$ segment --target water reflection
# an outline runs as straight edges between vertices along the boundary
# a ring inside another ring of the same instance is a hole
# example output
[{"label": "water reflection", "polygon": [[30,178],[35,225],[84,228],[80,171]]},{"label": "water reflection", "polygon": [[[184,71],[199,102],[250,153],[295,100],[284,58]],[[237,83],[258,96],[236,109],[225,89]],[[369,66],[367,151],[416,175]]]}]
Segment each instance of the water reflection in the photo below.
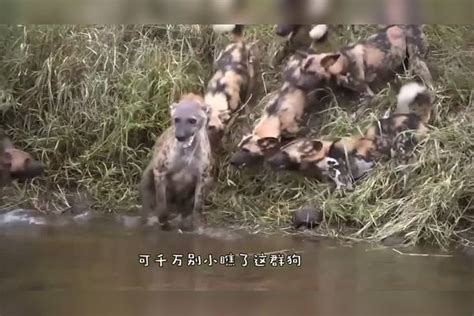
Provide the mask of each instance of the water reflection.
[{"label": "water reflection", "polygon": [[[425,257],[400,255],[389,248],[376,248],[365,245],[346,245],[332,241],[302,239],[298,237],[284,237],[252,235],[220,229],[208,229],[200,234],[161,233],[152,228],[140,229],[131,224],[129,219],[113,220],[109,218],[76,225],[31,225],[1,226],[0,231],[0,252],[2,256],[0,268],[0,315],[187,315],[265,315],[269,314],[288,315],[468,315],[473,312],[474,271],[472,257],[456,253],[439,257],[433,256]],[[249,254],[249,265],[242,268],[239,259],[234,267],[217,264],[203,264],[198,267],[187,267],[185,259],[191,252],[204,258],[210,254],[216,257],[227,254]],[[263,254],[269,259],[272,254],[301,254],[301,267],[286,264],[281,267],[273,267],[268,263],[263,267],[254,267],[253,254]],[[173,266],[168,262],[161,268],[151,261],[148,268],[139,264],[138,254],[148,254],[154,258],[159,253],[172,260],[174,254],[183,254],[183,267]],[[435,252],[428,249],[402,249],[406,251]]]}]

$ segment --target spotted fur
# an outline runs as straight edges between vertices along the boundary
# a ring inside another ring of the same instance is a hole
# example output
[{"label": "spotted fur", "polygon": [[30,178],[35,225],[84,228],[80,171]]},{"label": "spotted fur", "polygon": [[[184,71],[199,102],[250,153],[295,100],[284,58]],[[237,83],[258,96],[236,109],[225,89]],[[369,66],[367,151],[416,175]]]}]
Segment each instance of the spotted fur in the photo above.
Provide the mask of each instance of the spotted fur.
[{"label": "spotted fur", "polygon": [[[406,84],[399,92],[397,108],[399,112],[387,118],[381,119],[368,128],[365,134],[361,136],[355,136],[332,140],[300,138],[283,147],[274,155],[268,161],[271,166],[278,170],[296,170],[308,174],[321,176],[332,180],[338,188],[352,189],[353,182],[371,171],[377,161],[381,161],[389,159],[395,159],[399,161],[405,161],[411,158],[414,148],[422,137],[428,133],[427,123],[429,118],[428,106],[431,110],[432,98],[427,89],[417,83],[415,90],[413,84]],[[407,107],[413,109],[421,109],[421,112],[415,111],[406,113],[402,111]],[[412,90],[417,92],[411,94]]]},{"label": "spotted fur", "polygon": [[270,99],[263,111],[262,115],[255,125],[251,134],[244,136],[242,140],[238,146],[239,150],[232,156],[231,163],[235,166],[241,167],[251,165],[259,165],[264,159],[264,157],[269,155],[278,148],[282,138],[294,137],[299,133],[304,112],[309,99],[305,91],[295,85],[296,79],[299,75],[301,67],[302,57],[294,55],[288,62],[283,73],[283,83],[274,97]]},{"label": "spotted fur", "polygon": [[205,104],[202,97],[193,94],[189,94],[181,98],[179,102],[171,106],[171,113],[173,124],[160,136],[156,142],[152,159],[143,174],[140,187],[143,215],[147,216],[150,212],[156,214],[163,229],[168,230],[172,228],[169,223],[169,218],[174,212],[181,216],[182,220],[179,227],[184,230],[192,230],[195,224],[199,224],[201,210],[211,182],[211,176],[212,158],[209,140],[206,129],[209,116],[209,109]]},{"label": "spotted fur", "polygon": [[335,53],[312,54],[305,59],[303,66],[303,74],[300,78],[300,85],[304,87],[318,87],[333,82],[348,89],[371,96],[374,95],[373,87],[387,81],[403,69],[406,60],[410,69],[417,74],[427,85],[432,86],[433,81],[429,70],[424,60],[427,53],[427,43],[421,26],[409,25],[393,25],[385,28],[380,32],[361,42],[347,46]]},{"label": "spotted fur", "polygon": [[234,29],[234,42],[228,45],[219,55],[215,63],[215,72],[208,83],[205,95],[205,103],[210,106],[212,110],[208,128],[209,135],[212,144],[217,145],[222,137],[232,115],[247,101],[251,94],[255,77],[255,71],[254,67],[255,57],[250,46],[244,41],[241,29]]}]

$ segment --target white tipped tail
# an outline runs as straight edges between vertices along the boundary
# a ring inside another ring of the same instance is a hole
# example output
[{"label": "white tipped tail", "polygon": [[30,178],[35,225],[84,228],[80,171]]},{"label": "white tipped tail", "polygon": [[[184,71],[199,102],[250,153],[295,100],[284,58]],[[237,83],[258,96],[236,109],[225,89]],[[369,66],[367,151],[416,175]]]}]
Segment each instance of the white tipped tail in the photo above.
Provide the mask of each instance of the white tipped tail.
[{"label": "white tipped tail", "polygon": [[412,112],[418,114],[423,122],[427,122],[429,120],[431,111],[432,103],[431,96],[429,90],[423,85],[419,83],[415,82],[411,82],[406,84],[402,86],[397,97],[397,113],[410,113]]},{"label": "white tipped tail", "polygon": [[397,99],[397,112],[402,113],[406,113],[410,112],[409,107],[415,100],[418,95],[426,92],[426,87],[420,84],[415,82],[411,82],[406,84],[402,86],[399,92]]},{"label": "white tipped tail", "polygon": [[233,31],[236,27],[236,25],[234,24],[215,24],[212,26],[214,31],[218,33],[228,33]]},{"label": "white tipped tail", "polygon": [[317,24],[319,25],[314,25],[311,29],[309,33],[310,38],[316,41],[318,41],[322,39],[327,34],[328,30],[328,26],[325,24]]}]

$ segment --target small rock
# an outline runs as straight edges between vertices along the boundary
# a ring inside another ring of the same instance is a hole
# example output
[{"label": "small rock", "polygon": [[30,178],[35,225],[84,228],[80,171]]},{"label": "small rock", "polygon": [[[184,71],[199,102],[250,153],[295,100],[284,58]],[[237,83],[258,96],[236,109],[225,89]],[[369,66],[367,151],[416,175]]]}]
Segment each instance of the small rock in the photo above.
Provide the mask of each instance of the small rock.
[{"label": "small rock", "polygon": [[388,237],[382,240],[382,244],[385,246],[390,247],[403,245],[405,242],[405,238],[403,235],[399,234],[395,234],[393,235]]},{"label": "small rock", "polygon": [[319,225],[323,219],[323,211],[318,207],[312,205],[308,205],[301,208],[295,211],[293,215],[293,223],[296,229],[302,227],[312,229]]}]

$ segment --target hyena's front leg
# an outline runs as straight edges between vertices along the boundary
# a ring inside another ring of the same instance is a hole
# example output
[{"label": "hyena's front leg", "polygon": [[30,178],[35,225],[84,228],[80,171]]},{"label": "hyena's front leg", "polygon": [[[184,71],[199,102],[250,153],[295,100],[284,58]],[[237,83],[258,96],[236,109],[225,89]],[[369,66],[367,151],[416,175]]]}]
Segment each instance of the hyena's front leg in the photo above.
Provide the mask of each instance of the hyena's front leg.
[{"label": "hyena's front leg", "polygon": [[147,167],[143,173],[140,183],[139,191],[141,206],[142,204],[141,212],[141,216],[143,224],[147,224],[147,219],[150,214],[155,213],[156,203],[154,175],[152,166],[151,162]]},{"label": "hyena's front leg", "polygon": [[202,174],[196,184],[194,197],[192,211],[184,217],[181,225],[181,229],[187,231],[192,231],[195,226],[199,227],[203,225],[202,211],[204,206],[204,200],[209,190],[211,179],[209,171],[202,172]]},{"label": "hyena's front leg", "polygon": [[162,230],[170,230],[170,225],[168,220],[169,216],[167,201],[166,190],[166,181],[165,183],[166,178],[165,174],[160,172],[161,173],[155,173],[155,206],[156,204],[155,210],[158,217],[159,222],[161,226]]}]

